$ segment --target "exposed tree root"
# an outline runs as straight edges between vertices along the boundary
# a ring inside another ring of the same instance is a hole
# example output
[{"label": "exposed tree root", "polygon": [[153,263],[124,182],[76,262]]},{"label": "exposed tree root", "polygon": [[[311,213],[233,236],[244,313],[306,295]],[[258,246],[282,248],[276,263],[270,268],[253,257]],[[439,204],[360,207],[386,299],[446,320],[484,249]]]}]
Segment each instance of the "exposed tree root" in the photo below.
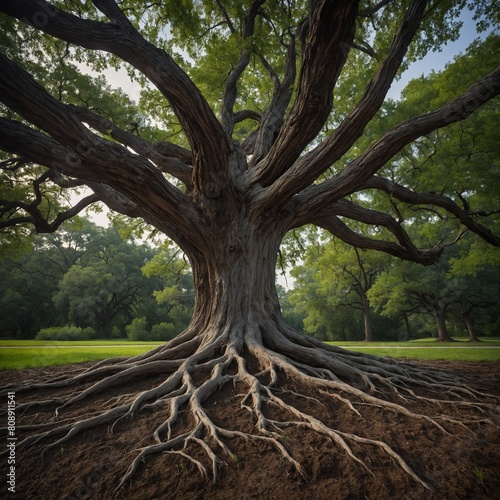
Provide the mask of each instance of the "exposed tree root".
[{"label": "exposed tree root", "polygon": [[[348,352],[299,335],[285,327],[267,323],[266,336],[262,329],[241,326],[228,328],[219,336],[193,337],[192,332],[185,334],[189,340],[184,344],[176,342],[137,357],[97,363],[91,368],[31,386],[35,389],[85,386],[62,397],[26,403],[18,406],[20,414],[39,408],[55,408],[55,417],[43,422],[24,426],[20,423],[19,430],[33,432],[17,446],[21,449],[45,441],[44,451],[59,446],[81,432],[103,424],[108,425],[111,432],[125,419],[139,412],[155,411],[166,413],[166,419],[151,432],[153,443],[138,449],[117,488],[122,487],[133,477],[142,461],[149,455],[164,452],[180,455],[194,464],[204,477],[209,475],[207,467],[192,451],[203,452],[211,467],[211,474],[215,482],[222,458],[229,460],[236,455],[227,443],[242,440],[271,445],[297,473],[305,475],[304,467],[283,442],[283,430],[287,428],[308,429],[333,443],[353,461],[370,472],[370,466],[358,456],[353,447],[366,446],[377,448],[424,488],[433,490],[431,483],[416,472],[402,455],[385,442],[333,428],[330,424],[288,403],[287,396],[301,397],[323,406],[319,396],[337,401],[348,411],[361,418],[365,406],[373,407],[434,426],[440,432],[448,434],[455,425],[470,427],[489,422],[486,414],[498,410],[496,398],[467,387],[446,373],[425,369],[384,358]],[[223,427],[212,418],[206,403],[225,386],[230,384],[235,388],[241,409],[248,411],[254,426],[251,432]],[[126,393],[101,402],[92,414],[71,415],[71,409],[84,399],[95,398],[112,388],[124,387],[145,377],[159,377],[164,374],[161,382],[140,392]],[[443,407],[472,410],[480,413],[481,418],[468,418],[440,413]],[[434,415],[411,412],[404,404],[411,400],[423,403],[436,410]],[[307,394],[282,389],[284,381],[308,390]],[[26,383],[15,390],[28,390]]]}]

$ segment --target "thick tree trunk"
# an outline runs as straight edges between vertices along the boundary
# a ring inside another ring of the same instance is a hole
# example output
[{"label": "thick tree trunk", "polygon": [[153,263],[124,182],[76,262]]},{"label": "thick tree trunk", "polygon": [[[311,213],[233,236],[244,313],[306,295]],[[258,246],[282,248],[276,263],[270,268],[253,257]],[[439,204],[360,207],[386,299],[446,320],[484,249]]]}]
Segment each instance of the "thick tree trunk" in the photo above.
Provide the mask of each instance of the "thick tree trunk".
[{"label": "thick tree trunk", "polygon": [[447,330],[446,324],[445,309],[438,304],[433,306],[433,311],[437,326],[437,335],[438,333],[437,341],[444,342],[448,342],[454,340],[450,336]]},{"label": "thick tree trunk", "polygon": [[[209,246],[210,250],[201,255],[189,255],[193,270],[195,294],[195,304],[193,317],[189,329],[207,337],[206,342],[217,337],[237,339],[239,344],[251,330],[253,336],[257,328],[270,321],[283,322],[281,315],[275,281],[275,271],[277,255],[282,235],[277,227],[262,226],[242,219],[239,224],[233,224],[231,229],[222,227]],[[259,329],[263,338],[272,336],[272,331]]]}]

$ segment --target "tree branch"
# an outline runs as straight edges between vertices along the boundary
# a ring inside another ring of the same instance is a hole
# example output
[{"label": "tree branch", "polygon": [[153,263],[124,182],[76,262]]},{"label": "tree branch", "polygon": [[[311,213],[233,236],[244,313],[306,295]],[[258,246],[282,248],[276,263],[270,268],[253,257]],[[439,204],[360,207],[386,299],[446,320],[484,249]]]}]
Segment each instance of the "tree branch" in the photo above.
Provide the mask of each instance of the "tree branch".
[{"label": "tree branch", "polygon": [[469,213],[460,208],[454,201],[445,196],[433,193],[417,193],[392,181],[379,177],[373,177],[364,184],[363,189],[377,189],[383,191],[399,200],[412,205],[434,205],[445,209],[456,217],[464,226],[490,243],[496,246],[500,246],[500,238],[493,234],[489,229],[478,223],[471,217]]},{"label": "tree branch", "polygon": [[[237,83],[243,72],[249,64],[251,51],[247,46],[241,49],[239,61],[229,74],[228,80],[224,91],[221,114],[223,127],[226,133],[230,136],[232,135],[235,123],[234,107],[237,96]],[[255,27],[255,21],[259,8],[264,4],[266,0],[255,0],[250,7],[245,23],[243,34],[244,41],[250,38],[254,35]],[[227,20],[228,18],[227,13],[220,3],[217,3],[222,10]]]},{"label": "tree branch", "polygon": [[86,185],[98,196],[99,200],[107,206],[110,210],[127,216],[133,218],[141,217],[143,218],[147,218],[147,213],[145,213],[143,209],[126,197],[109,186],[108,185],[91,182],[87,182]]},{"label": "tree branch", "polygon": [[371,146],[360,156],[340,172],[322,183],[309,187],[296,197],[312,212],[327,204],[331,203],[363,188],[368,179],[373,175],[406,145],[429,132],[466,118],[482,105],[500,93],[500,66],[498,68],[477,82],[459,97],[443,106],[436,111],[407,121],[393,128]]},{"label": "tree branch", "polygon": [[[414,257],[422,258],[421,252],[414,244],[412,240],[401,224],[395,219],[386,213],[371,209],[365,208],[347,200],[341,200],[325,207],[314,215],[314,219],[329,220],[327,219],[334,218],[333,227],[340,228],[342,234],[348,234],[347,229],[355,234],[360,238],[364,238],[364,236],[360,235],[349,229],[346,225],[342,226],[338,225],[340,221],[339,217],[343,217],[376,227],[383,227],[393,234],[397,241],[398,251],[405,251]],[[432,257],[437,259],[441,253],[443,247],[439,243],[431,250],[423,250],[426,259]],[[311,222],[308,220],[297,220],[294,225],[301,225]],[[359,262],[360,269],[364,272],[361,262]],[[380,241],[370,239],[371,242]],[[361,248],[370,248],[361,246]]]},{"label": "tree branch", "polygon": [[[90,131],[65,104],[61,103],[51,96],[27,73],[8,59],[0,55],[2,70],[0,74],[0,99],[11,109],[50,134],[56,142],[49,142],[51,146],[55,144],[55,153],[60,153],[56,159],[62,163],[57,167],[50,158],[50,151],[45,151],[45,157],[55,169],[70,176],[108,185],[139,205],[143,205],[148,211],[159,219],[169,218],[184,235],[192,233],[193,221],[200,218],[190,198],[166,180],[163,175],[148,159],[130,152],[125,147],[105,140]],[[0,141],[9,142],[7,150],[20,154],[25,154],[26,144],[22,142],[26,133],[41,140],[40,150],[49,145],[43,134],[37,135],[27,127],[18,123],[9,131],[10,121],[3,118],[1,122],[6,130],[6,139],[2,137]],[[61,146],[66,149],[66,154],[61,156]],[[34,162],[39,163],[38,158],[33,158]]]},{"label": "tree branch", "polygon": [[235,33],[237,31],[236,30],[229,15],[228,15],[227,11],[223,5],[222,4],[220,0],[216,0],[216,2],[218,6],[221,10],[224,18],[226,22],[231,33]]},{"label": "tree branch", "polygon": [[352,230],[337,216],[332,216],[328,217],[318,217],[311,221],[314,224],[321,227],[348,244],[360,248],[376,250],[398,257],[402,259],[416,262],[421,264],[428,265],[435,263],[441,255],[442,249],[418,249],[412,244],[409,246],[403,246],[398,243],[381,240],[376,240],[357,233]]},{"label": "tree branch", "polygon": [[295,35],[290,33],[291,40],[288,45],[284,77],[281,83],[278,76],[263,57],[261,59],[264,65],[268,70],[274,83],[273,95],[270,103],[262,117],[260,126],[256,134],[255,141],[252,148],[251,153],[253,157],[250,163],[251,167],[255,165],[268,154],[282,127],[284,120],[285,113],[291,100],[293,87],[296,76],[296,60]]},{"label": "tree branch", "polygon": [[[134,150],[136,153],[144,155],[157,165],[162,172],[172,175],[183,182],[190,189],[192,186],[192,168],[173,156],[177,153],[184,157],[188,156],[186,150],[175,145],[165,142],[158,143],[155,147],[149,142],[129,132],[122,130],[109,120],[93,112],[86,108],[73,106],[75,107],[71,107],[79,118],[91,127],[104,135],[108,135],[122,144]],[[169,152],[174,154],[162,154],[162,152]]]},{"label": "tree branch", "polygon": [[254,120],[258,122],[260,122],[262,118],[260,114],[255,111],[251,110],[243,110],[236,112],[234,115],[234,120],[235,124],[245,120],[248,119]]},{"label": "tree branch", "polygon": [[72,153],[71,151],[49,136],[40,132],[34,130],[20,122],[0,117],[0,149],[7,152],[16,154],[22,157],[26,163],[26,161],[43,165],[56,172],[59,172],[72,177],[79,178],[84,177],[86,173],[85,165],[81,162],[71,161]]},{"label": "tree branch", "polygon": [[[275,172],[268,175],[265,184],[274,183],[268,188],[265,198],[274,206],[280,206],[307,185],[311,184],[334,163],[344,155],[361,135],[366,125],[373,117],[381,106],[407,51],[408,47],[415,35],[420,24],[428,0],[414,0],[405,15],[393,40],[387,56],[370,82],[356,107],[334,132],[324,141],[304,156],[288,169],[289,165],[284,168],[277,168]],[[303,126],[302,121],[295,131],[296,135],[301,136]],[[352,42],[351,38],[348,43]]]},{"label": "tree branch", "polygon": [[31,203],[16,201],[0,200],[0,215],[3,219],[4,215],[9,213],[13,214],[20,210],[28,215],[21,215],[0,220],[0,229],[11,227],[22,224],[32,224],[38,233],[52,233],[56,231],[62,223],[77,215],[86,208],[99,200],[97,195],[93,194],[84,198],[71,208],[62,212],[58,213],[54,220],[50,223],[47,217],[40,209],[43,199],[43,194],[40,187],[43,183],[50,179],[51,171],[46,171],[37,179],[33,183],[35,197]]},{"label": "tree branch", "polygon": [[290,114],[268,154],[253,170],[251,178],[252,182],[269,185],[286,172],[311,140],[315,138],[327,119],[331,110],[333,99],[332,92],[345,62],[355,33],[355,26],[358,2],[351,1],[333,2],[326,0],[319,0],[313,3],[306,43],[303,53],[296,100]]},{"label": "tree branch", "polygon": [[[221,188],[214,180],[224,178],[220,173],[226,172],[229,149],[229,140],[222,127],[198,89],[187,75],[165,51],[156,47],[144,39],[135,29],[113,0],[95,0],[94,3],[114,24],[85,20],[56,8],[44,0],[5,0],[0,5],[0,11],[32,25],[46,33],[81,47],[110,52],[131,64],[149,78],[171,104],[191,145],[193,151],[194,183],[197,190],[203,193],[206,185],[209,192],[205,193],[208,197],[218,196]],[[41,12],[47,12],[44,23],[39,22]],[[206,178],[212,181],[205,183]]]}]

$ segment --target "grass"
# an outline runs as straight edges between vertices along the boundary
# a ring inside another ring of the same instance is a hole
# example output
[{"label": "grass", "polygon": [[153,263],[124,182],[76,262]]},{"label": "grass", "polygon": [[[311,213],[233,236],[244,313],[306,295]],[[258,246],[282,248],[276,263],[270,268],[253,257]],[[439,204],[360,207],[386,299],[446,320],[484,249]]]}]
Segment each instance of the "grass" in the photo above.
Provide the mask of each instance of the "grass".
[{"label": "grass", "polygon": [[[118,356],[131,356],[143,353],[162,342],[134,342],[122,339],[107,340],[79,341],[66,342],[27,340],[0,340],[0,369],[5,370],[49,366],[90,361],[95,361]],[[371,343],[357,342],[329,342],[332,344],[352,350],[376,355],[419,359],[461,361],[483,361],[500,362],[500,337],[489,337],[482,342],[470,343],[464,339],[454,343],[444,345],[437,343],[432,339],[423,339],[407,342],[375,342]]]},{"label": "grass", "polygon": [[159,342],[132,342],[124,340],[98,341],[77,341],[67,342],[25,340],[21,341],[0,341],[0,369],[4,370],[50,366],[100,360],[120,356],[133,356],[147,351],[160,344]]},{"label": "grass", "polygon": [[128,345],[132,346],[145,345],[153,346],[160,345],[162,341],[131,341],[127,339],[103,339],[95,340],[73,341],[36,340],[32,339],[30,340],[0,340],[0,347],[9,346],[29,347],[30,346],[36,347],[43,346],[99,346]]},{"label": "grass", "polygon": [[481,361],[500,362],[500,337],[484,337],[481,342],[469,342],[467,339],[461,338],[452,343],[437,343],[433,338],[427,338],[404,342],[327,342],[330,344],[339,346],[350,350],[367,353],[380,356],[386,356],[398,358],[456,361]]}]

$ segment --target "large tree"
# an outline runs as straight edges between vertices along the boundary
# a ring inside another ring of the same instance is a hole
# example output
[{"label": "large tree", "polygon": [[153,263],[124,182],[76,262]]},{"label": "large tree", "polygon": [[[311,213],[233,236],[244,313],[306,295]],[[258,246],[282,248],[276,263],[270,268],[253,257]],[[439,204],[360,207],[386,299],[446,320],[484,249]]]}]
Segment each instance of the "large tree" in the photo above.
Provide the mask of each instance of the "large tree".
[{"label": "large tree", "polygon": [[[417,368],[344,351],[295,332],[282,318],[274,281],[279,244],[288,231],[312,223],[355,247],[377,250],[426,265],[436,261],[453,236],[419,249],[406,231],[419,217],[403,220],[398,214],[367,207],[366,199],[377,193],[404,204],[447,212],[469,230],[497,246],[500,241],[479,219],[481,212],[467,204],[465,194],[422,192],[378,172],[404,147],[435,130],[465,119],[500,92],[500,68],[491,67],[475,81],[464,84],[448,101],[419,116],[406,116],[400,123],[375,135],[369,146],[358,147],[382,105],[394,79],[411,62],[458,34],[457,15],[467,2],[417,0],[380,2],[317,0],[309,2],[279,1],[156,2],[146,5],[133,1],[51,2],[43,0],[2,0],[4,53],[0,62],[0,100],[5,104],[0,122],[0,140],[6,174],[21,183],[18,189],[3,195],[1,227],[11,231],[18,224],[40,231],[55,231],[60,223],[97,201],[114,211],[146,222],[175,242],[189,259],[193,274],[196,299],[191,325],[169,344],[132,359],[101,364],[53,383],[68,386],[102,376],[98,383],[59,398],[59,414],[66,414],[82,400],[116,385],[124,387],[124,396],[111,406],[105,404],[91,414],[47,422],[48,429],[27,438],[21,446],[57,436],[52,446],[96,425],[120,420],[146,408],[169,406],[168,415],[153,433],[155,441],[139,450],[120,484],[127,482],[147,455],[165,450],[183,454],[202,470],[207,467],[190,450],[201,449],[217,474],[218,453],[233,456],[227,441],[243,437],[271,445],[301,473],[304,469],[279,438],[281,428],[293,426],[314,431],[338,444],[355,461],[368,467],[352,450],[369,443],[391,457],[422,486],[432,487],[409,466],[402,455],[381,441],[337,430],[290,403],[281,388],[289,380],[315,397],[325,390],[334,398],[339,391],[346,410],[360,413],[348,400],[381,407],[416,420],[438,422],[398,404],[372,393],[378,384],[410,399],[417,396],[408,387],[412,382],[440,395],[456,382],[441,374],[431,378]],[[114,106],[90,90],[89,78],[79,74],[77,62],[100,70],[107,65],[119,66],[121,60],[144,87],[139,112],[133,116],[123,95],[113,91]],[[252,414],[252,430],[231,429],[211,417],[206,405],[211,395],[235,385],[235,398]],[[70,209],[52,200],[65,189],[85,186],[92,192]],[[131,395],[128,383],[154,374],[154,386]],[[356,231],[359,223],[369,230]],[[479,17],[484,3],[477,3]]]}]

